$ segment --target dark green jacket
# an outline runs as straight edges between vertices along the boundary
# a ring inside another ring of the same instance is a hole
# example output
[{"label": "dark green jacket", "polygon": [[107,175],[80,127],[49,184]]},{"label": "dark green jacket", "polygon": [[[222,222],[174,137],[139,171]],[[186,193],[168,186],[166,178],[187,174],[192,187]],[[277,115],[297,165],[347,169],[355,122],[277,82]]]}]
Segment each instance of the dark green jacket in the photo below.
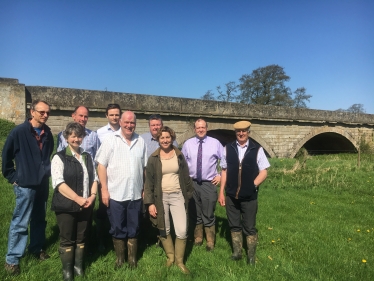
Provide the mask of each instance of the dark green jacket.
[{"label": "dark green jacket", "polygon": [[[164,211],[162,197],[162,189],[161,185],[162,179],[162,164],[160,158],[160,147],[149,157],[147,164],[146,171],[146,177],[144,195],[144,203],[147,207],[152,204],[155,204],[157,211],[157,218],[153,218],[150,216],[153,225],[162,231],[165,231],[165,226]],[[193,190],[194,190],[192,180],[189,176],[189,172],[187,163],[183,155],[179,149],[174,146],[175,153],[178,159],[179,170],[178,171],[180,187],[184,197],[185,201],[185,206],[187,217],[188,219],[188,204],[189,200],[192,196]]]}]

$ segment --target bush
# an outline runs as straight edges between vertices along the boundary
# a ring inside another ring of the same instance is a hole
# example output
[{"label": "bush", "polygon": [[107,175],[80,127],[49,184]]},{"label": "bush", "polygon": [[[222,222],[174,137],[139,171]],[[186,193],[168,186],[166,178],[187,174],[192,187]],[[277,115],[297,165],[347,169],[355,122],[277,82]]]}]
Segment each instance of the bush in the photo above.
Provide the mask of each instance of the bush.
[{"label": "bush", "polygon": [[0,119],[0,138],[6,138],[11,130],[15,127],[15,125],[14,123],[4,119]]}]

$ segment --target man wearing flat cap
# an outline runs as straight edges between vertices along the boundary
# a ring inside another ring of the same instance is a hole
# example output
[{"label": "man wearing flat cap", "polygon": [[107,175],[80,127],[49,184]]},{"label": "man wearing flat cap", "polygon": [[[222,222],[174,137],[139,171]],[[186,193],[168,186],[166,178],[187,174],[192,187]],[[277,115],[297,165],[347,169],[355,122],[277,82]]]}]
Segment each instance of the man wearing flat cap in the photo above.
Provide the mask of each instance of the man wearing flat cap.
[{"label": "man wearing flat cap", "polygon": [[[233,253],[230,259],[239,260],[242,258],[242,250],[243,232],[246,237],[248,251],[247,254],[247,260],[248,264],[254,265],[257,242],[256,217],[258,205],[257,199],[259,186],[267,178],[267,169],[270,165],[262,148],[249,137],[251,123],[248,121],[238,121],[234,126],[237,141],[227,144],[224,150],[220,165],[222,169],[221,176],[220,194],[218,200],[221,206],[226,206],[226,211],[232,238],[233,248]],[[226,191],[226,196],[223,192]]]}]

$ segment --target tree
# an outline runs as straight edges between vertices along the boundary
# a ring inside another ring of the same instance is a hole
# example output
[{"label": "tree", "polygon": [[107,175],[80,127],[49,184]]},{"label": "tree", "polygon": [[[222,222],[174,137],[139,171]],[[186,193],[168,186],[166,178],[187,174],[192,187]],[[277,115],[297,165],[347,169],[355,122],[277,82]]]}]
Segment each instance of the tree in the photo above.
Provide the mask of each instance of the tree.
[{"label": "tree", "polygon": [[215,100],[215,96],[213,92],[211,91],[213,90],[209,90],[200,98],[203,100]]},{"label": "tree", "polygon": [[308,108],[305,102],[306,101],[310,102],[309,101],[309,100],[312,96],[306,94],[306,88],[302,87],[301,88],[297,88],[294,92],[295,97],[294,98],[294,105],[292,105],[296,108]]},{"label": "tree", "polygon": [[348,112],[353,113],[357,113],[361,114],[366,112],[364,108],[363,104],[354,104],[348,108],[347,111]]},{"label": "tree", "polygon": [[255,70],[250,74],[243,75],[239,80],[240,81],[239,88],[241,92],[238,98],[239,102],[243,103],[252,104],[272,105],[283,106],[293,106],[294,102],[291,95],[292,95],[290,88],[285,86],[285,82],[289,81],[290,77],[286,75],[283,67],[276,65],[270,65],[265,67],[261,67]]},{"label": "tree", "polygon": [[232,102],[236,100],[237,98],[236,92],[237,92],[238,87],[235,82],[232,81],[225,84],[226,89],[224,90],[226,91],[222,91],[221,86],[217,86],[217,90],[219,94],[217,98],[218,100],[228,102]]}]

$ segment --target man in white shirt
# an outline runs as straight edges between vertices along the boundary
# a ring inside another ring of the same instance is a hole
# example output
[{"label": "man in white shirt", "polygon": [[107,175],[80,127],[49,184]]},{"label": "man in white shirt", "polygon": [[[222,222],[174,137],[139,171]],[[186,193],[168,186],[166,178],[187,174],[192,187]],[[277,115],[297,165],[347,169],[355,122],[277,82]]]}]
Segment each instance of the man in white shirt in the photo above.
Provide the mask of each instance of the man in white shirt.
[{"label": "man in white shirt", "polygon": [[[112,134],[120,129],[119,121],[121,116],[121,109],[119,104],[108,104],[105,115],[108,120],[108,124],[98,129],[97,132],[98,138],[102,144],[105,138]],[[104,243],[105,238],[108,233],[109,227],[107,212],[107,208],[102,202],[100,189],[101,189],[100,183],[98,187],[99,189],[99,206],[96,212],[96,227],[97,231],[96,232],[98,241],[98,247],[99,251],[104,251],[105,248]]]},{"label": "man in white shirt", "polygon": [[134,113],[129,110],[123,113],[119,122],[121,129],[108,136],[104,141],[97,154],[95,160],[98,164],[98,175],[102,186],[101,190],[102,201],[108,208],[107,212],[111,226],[110,233],[112,237],[117,258],[116,263],[117,268],[121,267],[124,262],[125,240],[127,238],[128,254],[128,260],[129,266],[133,268],[137,266],[136,253],[137,255],[137,239],[142,208],[142,198],[144,179],[144,171],[147,161],[147,150],[144,140],[135,133],[136,123],[136,117]]}]

